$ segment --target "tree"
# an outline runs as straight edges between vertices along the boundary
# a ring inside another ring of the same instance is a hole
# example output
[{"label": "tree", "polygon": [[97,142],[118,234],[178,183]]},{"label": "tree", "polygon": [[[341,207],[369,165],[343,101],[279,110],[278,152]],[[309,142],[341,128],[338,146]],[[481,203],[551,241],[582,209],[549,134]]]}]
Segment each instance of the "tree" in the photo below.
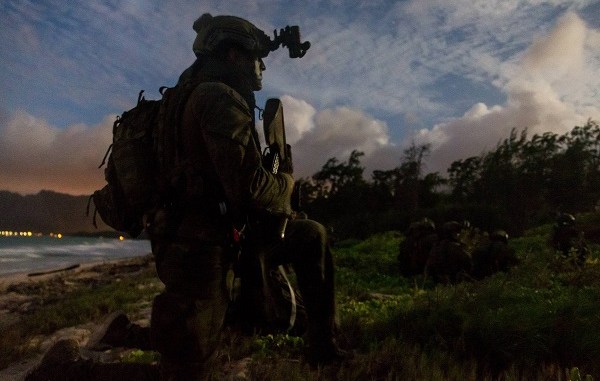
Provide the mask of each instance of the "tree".
[{"label": "tree", "polygon": [[309,215],[335,229],[338,234],[356,236],[360,234],[361,224],[364,228],[364,221],[368,221],[366,215],[369,209],[370,191],[369,185],[363,178],[364,167],[361,166],[360,159],[364,154],[354,149],[346,162],[340,162],[335,158],[328,159],[322,169],[312,176],[308,185],[304,185],[311,195],[305,209]]},{"label": "tree", "polygon": [[420,207],[420,191],[421,185],[420,181],[422,176],[423,164],[423,159],[429,155],[431,147],[429,143],[418,146],[413,142],[410,147],[404,150],[404,155],[402,163],[398,169],[398,178],[397,187],[395,191],[396,208],[402,208],[412,214]]},{"label": "tree", "polygon": [[448,183],[451,185],[451,195],[453,200],[457,202],[463,202],[474,199],[478,191],[479,184],[481,180],[482,162],[482,157],[470,157],[466,159],[454,161],[447,170],[449,177]]},{"label": "tree", "polygon": [[400,186],[401,177],[400,168],[395,168],[391,170],[374,170],[372,174],[372,186],[373,197],[379,201],[379,207],[385,209],[393,208],[396,193]]},{"label": "tree", "polygon": [[354,186],[366,184],[363,178],[364,167],[360,166],[360,157],[364,156],[364,153],[353,149],[347,162],[339,163],[336,158],[330,158],[318,173],[313,175],[313,178],[321,189],[324,197],[329,197],[338,193],[340,190],[349,186]]},{"label": "tree", "polygon": [[[364,168],[359,161],[364,153],[354,150],[345,163],[331,157],[312,178],[304,180],[301,185],[310,206],[310,216],[335,226],[340,236],[364,236],[380,229],[401,229],[407,222],[426,215],[438,220],[465,218],[487,229],[500,227],[508,230],[511,235],[518,235],[532,225],[550,221],[558,210],[575,213],[595,208],[600,197],[600,127],[597,122],[589,121],[583,126],[577,126],[563,136],[550,132],[528,136],[527,129],[520,131],[513,129],[507,138],[499,142],[494,150],[475,156],[453,162],[448,169],[448,180],[436,173],[424,174],[424,163],[430,152],[430,146],[413,144],[404,150],[400,165],[390,170],[374,170],[369,182],[363,178]],[[450,197],[439,191],[442,184],[449,184]]]}]

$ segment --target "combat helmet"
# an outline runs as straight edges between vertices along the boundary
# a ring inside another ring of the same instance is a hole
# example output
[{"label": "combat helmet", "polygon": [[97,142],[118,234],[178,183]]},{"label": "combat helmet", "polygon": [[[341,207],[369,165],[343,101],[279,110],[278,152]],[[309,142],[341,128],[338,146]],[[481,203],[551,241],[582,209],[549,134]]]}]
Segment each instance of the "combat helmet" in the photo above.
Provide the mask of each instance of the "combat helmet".
[{"label": "combat helmet", "polygon": [[246,50],[258,53],[260,57],[265,57],[270,50],[270,39],[263,31],[259,29],[247,20],[234,16],[213,16],[209,13],[205,13],[194,22],[193,29],[198,33],[193,44],[193,52],[198,56],[208,53],[213,53],[223,41],[230,41],[236,43]]},{"label": "combat helmet", "polygon": [[462,224],[456,221],[448,221],[443,224],[442,228],[443,236],[448,239],[454,239],[454,240],[458,239],[460,233],[462,229]]},{"label": "combat helmet", "polygon": [[557,218],[556,221],[557,226],[562,227],[570,226],[574,226],[575,224],[575,217],[572,215],[568,213],[560,213]]},{"label": "combat helmet", "polygon": [[508,241],[509,236],[507,232],[501,229],[499,229],[494,231],[490,234],[490,238],[492,241],[501,242],[507,243]]},{"label": "combat helmet", "polygon": [[408,230],[408,234],[418,234],[433,231],[435,231],[435,223],[430,219],[426,217],[425,217],[423,218],[422,218],[417,221],[412,222],[409,226]]},{"label": "combat helmet", "polygon": [[425,217],[418,221],[421,227],[424,231],[435,231],[435,223],[430,219],[426,217]]},{"label": "combat helmet", "polygon": [[300,34],[298,26],[287,26],[283,29],[280,29],[279,36],[275,30],[275,35],[273,40],[263,31],[248,21],[240,17],[225,15],[213,16],[209,13],[205,13],[194,22],[193,27],[197,34],[193,46],[193,51],[197,57],[207,53],[214,53],[221,43],[228,41],[235,43],[247,50],[256,53],[258,57],[263,58],[267,56],[270,52],[276,50],[280,45],[288,47],[290,57],[293,58],[303,57],[310,46],[308,41],[304,42],[300,42]]}]

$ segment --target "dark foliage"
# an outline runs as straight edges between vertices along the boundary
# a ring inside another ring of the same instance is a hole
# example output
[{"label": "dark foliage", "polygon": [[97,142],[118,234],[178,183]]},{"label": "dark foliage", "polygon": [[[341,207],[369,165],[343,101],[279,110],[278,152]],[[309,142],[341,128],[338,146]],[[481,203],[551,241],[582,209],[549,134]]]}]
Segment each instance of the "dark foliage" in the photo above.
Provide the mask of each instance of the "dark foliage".
[{"label": "dark foliage", "polygon": [[468,220],[474,225],[486,230],[504,228],[513,236],[519,236],[528,228],[553,220],[559,212],[577,213],[593,210],[600,200],[600,125],[590,119],[584,126],[577,126],[563,135],[549,132],[529,137],[526,129],[519,133],[515,129],[491,151],[480,155],[455,161],[447,168],[447,179],[438,173],[424,173],[424,161],[431,147],[412,145],[406,150],[399,166],[390,170],[374,170],[370,181],[364,180],[360,159],[363,153],[354,150],[346,162],[340,162],[335,158],[330,158],[320,171],[309,178],[301,179],[304,211],[312,218],[319,220],[332,228],[339,238],[363,238],[377,232],[388,230],[404,230],[410,222],[425,216],[437,222],[452,220]]}]

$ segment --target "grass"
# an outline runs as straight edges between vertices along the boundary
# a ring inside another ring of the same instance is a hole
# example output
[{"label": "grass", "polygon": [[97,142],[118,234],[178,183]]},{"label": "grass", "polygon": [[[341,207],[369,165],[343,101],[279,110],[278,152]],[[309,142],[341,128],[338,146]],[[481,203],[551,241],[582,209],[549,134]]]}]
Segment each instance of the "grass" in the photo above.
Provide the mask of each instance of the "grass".
[{"label": "grass", "polygon": [[92,321],[98,321],[109,313],[120,309],[131,314],[142,307],[148,306],[154,295],[159,292],[162,286],[156,277],[154,271],[145,270],[134,275],[117,276],[109,284],[107,280],[99,282],[83,280],[76,285],[72,285],[60,293],[51,292],[50,289],[60,289],[62,285],[70,283],[60,277],[51,280],[61,286],[53,287],[43,283],[27,286],[32,289],[18,290],[13,291],[39,295],[31,304],[27,311],[19,320],[7,325],[2,324],[2,335],[0,335],[0,370],[11,364],[37,351],[39,342],[36,338],[51,334],[59,329],[82,324]]},{"label": "grass", "polygon": [[[397,275],[396,254],[402,235],[396,232],[379,234],[362,241],[342,242],[334,248],[341,345],[353,351],[353,359],[338,366],[312,369],[302,361],[303,342],[301,338],[285,335],[244,337],[232,332],[226,332],[217,360],[224,367],[248,356],[252,359],[246,373],[248,380],[560,380],[590,380],[590,376],[600,377],[600,247],[591,245],[592,254],[584,268],[554,254],[547,244],[548,227],[541,227],[520,238],[510,240],[522,263],[508,273],[499,273],[480,281],[472,281],[454,285],[437,285],[423,278],[407,279]],[[160,286],[138,290],[136,285],[156,282],[150,272],[145,279],[124,279],[118,283],[81,289],[64,299],[51,301],[24,322],[20,332],[34,331],[41,335],[59,328],[96,319],[114,309],[134,310],[141,299],[149,301]],[[156,355],[135,350],[125,361],[146,362],[156,360]],[[0,360],[9,354],[3,338],[0,342]],[[223,375],[216,370],[215,380]],[[14,344],[17,338],[7,339]]]},{"label": "grass", "polygon": [[[497,380],[564,380],[600,374],[600,332],[596,329],[600,324],[600,268],[597,260],[599,248],[592,248],[593,256],[582,269],[553,253],[547,246],[547,227],[542,227],[539,231],[511,242],[523,263],[508,274],[500,273],[481,281],[444,286],[421,279],[406,279],[396,275],[396,250],[402,237],[394,232],[377,235],[364,241],[338,247],[335,251],[337,270],[337,287],[342,343],[356,352],[355,359],[334,370],[328,369],[317,372],[283,361],[265,364],[259,361],[251,379],[261,380],[271,370],[272,379],[323,380]],[[297,378],[277,378],[279,366],[295,370],[289,374]]]}]

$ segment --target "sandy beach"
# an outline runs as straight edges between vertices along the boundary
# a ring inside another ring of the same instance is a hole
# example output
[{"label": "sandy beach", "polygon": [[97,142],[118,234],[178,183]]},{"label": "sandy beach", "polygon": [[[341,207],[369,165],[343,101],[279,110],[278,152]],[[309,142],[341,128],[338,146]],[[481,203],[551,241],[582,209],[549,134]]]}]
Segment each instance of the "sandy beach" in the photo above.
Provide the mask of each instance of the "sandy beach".
[{"label": "sandy beach", "polygon": [[[135,276],[143,271],[153,270],[154,264],[152,255],[140,257],[82,264],[67,268],[49,269],[32,273],[20,273],[0,276],[0,332],[4,333],[23,316],[30,313],[46,298],[58,298],[85,286],[106,284],[127,277]],[[36,336],[27,344],[39,349],[34,356],[20,361],[0,370],[0,380],[5,381],[22,380],[27,371],[37,364],[46,350],[58,340],[65,338],[73,338],[77,340],[82,350],[83,357],[94,358],[100,361],[112,361],[121,357],[126,350],[121,348],[102,352],[87,351],[85,347],[92,333],[97,330],[102,321],[92,321],[73,327],[64,328],[46,336]],[[139,324],[148,324],[150,308],[147,304],[142,306],[131,318]]]},{"label": "sandy beach", "polygon": [[125,258],[127,259],[110,260],[86,263],[62,268],[51,268],[40,271],[24,272],[8,274],[0,274],[0,292],[4,292],[8,288],[13,285],[28,283],[34,283],[43,282],[55,277],[69,277],[90,276],[95,274],[99,276],[101,268],[112,267],[116,268],[137,263],[146,262],[148,258],[143,258],[139,261],[135,260],[139,258]]}]

